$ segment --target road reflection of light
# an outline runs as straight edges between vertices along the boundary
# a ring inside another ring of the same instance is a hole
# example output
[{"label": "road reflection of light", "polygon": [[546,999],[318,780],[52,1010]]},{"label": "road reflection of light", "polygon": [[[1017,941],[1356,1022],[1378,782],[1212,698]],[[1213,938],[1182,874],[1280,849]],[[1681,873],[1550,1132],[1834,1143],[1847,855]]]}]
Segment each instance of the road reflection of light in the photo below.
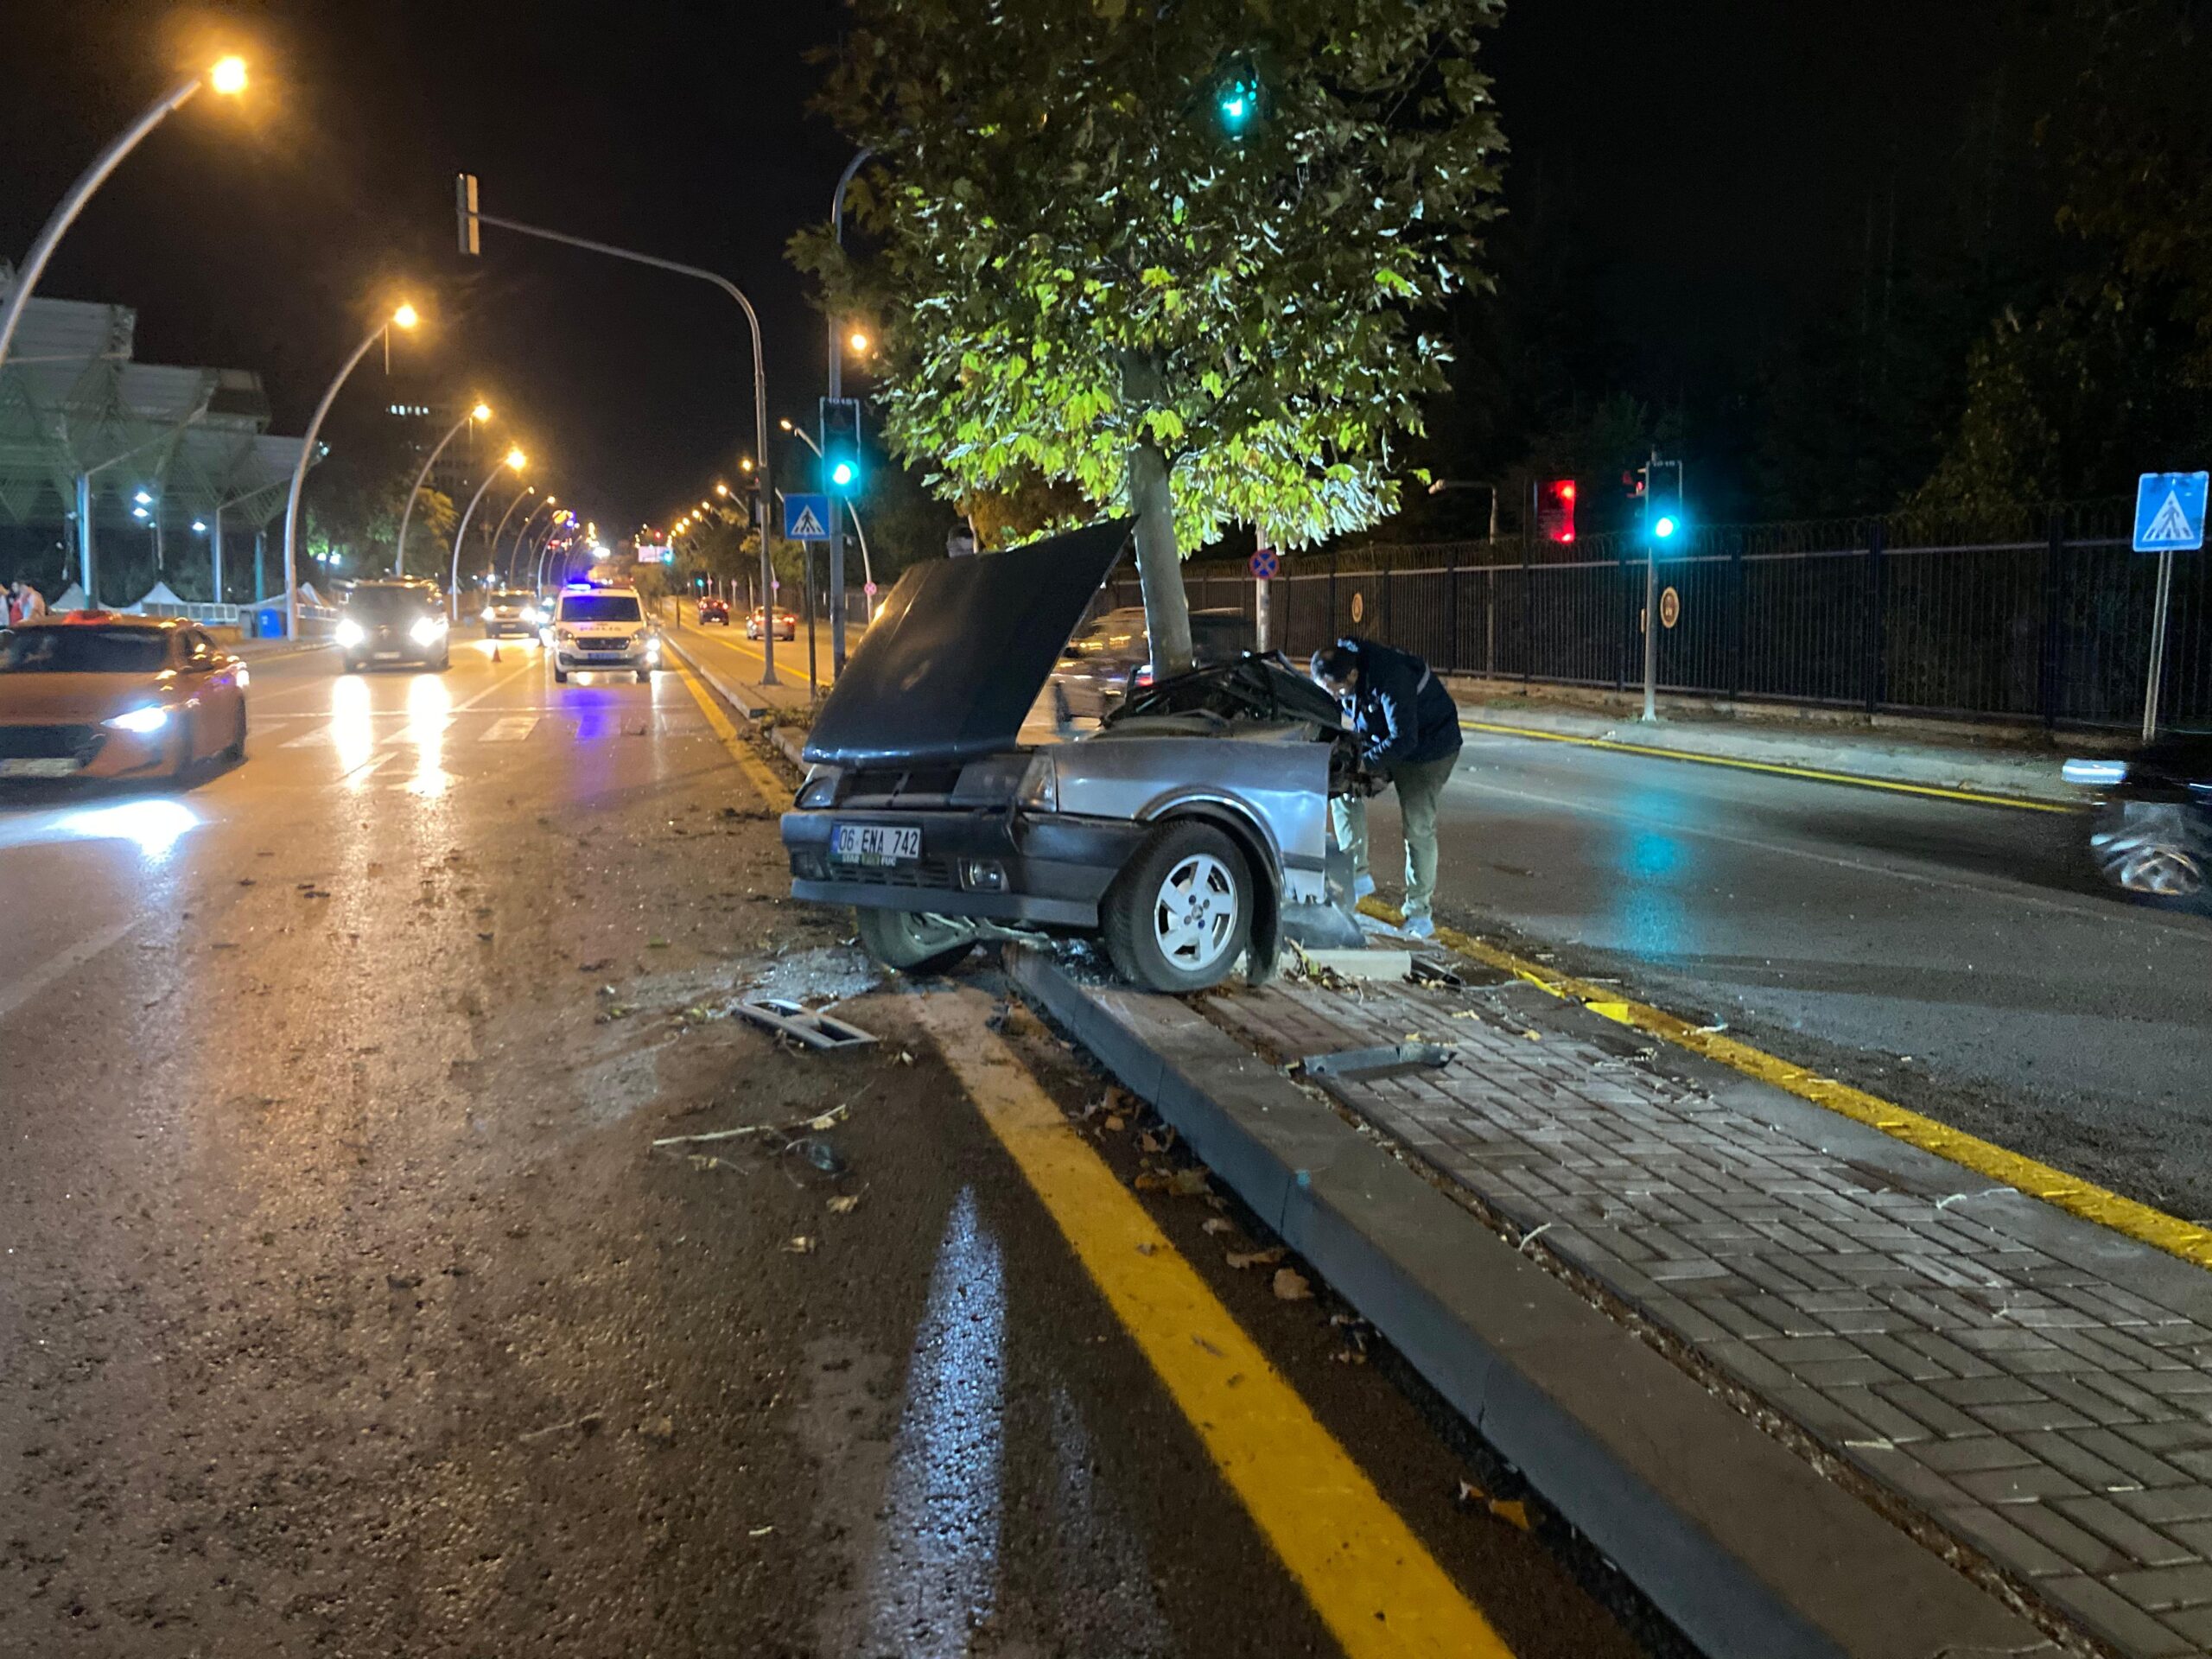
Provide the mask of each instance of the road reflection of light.
[{"label": "road reflection of light", "polygon": [[953,1656],[966,1651],[972,1631],[988,1620],[995,1602],[1002,1511],[1005,1305],[1000,1245],[982,1224],[971,1189],[963,1189],[955,1203],[931,1275],[924,1317],[917,1336],[883,1507],[882,1545],[868,1574],[868,1652]]},{"label": "road reflection of light", "polygon": [[132,842],[149,861],[164,861],[178,841],[203,821],[188,805],[173,799],[150,798],[67,810],[10,825],[10,830],[24,833],[7,836],[0,844],[72,840],[117,840]]},{"label": "road reflection of light", "polygon": [[404,741],[415,746],[417,758],[416,772],[406,786],[410,793],[431,798],[444,794],[452,779],[442,767],[443,738],[452,709],[452,696],[442,677],[423,673],[410,683]]},{"label": "road reflection of light", "polygon": [[345,676],[334,682],[329,731],[337,751],[341,774],[347,776],[355,790],[366,780],[352,779],[352,774],[367,761],[376,745],[369,686],[359,676]]},{"label": "road reflection of light", "polygon": [[[1614,866],[1622,879],[1615,906],[1617,936],[1612,944],[1646,959],[1680,958],[1694,948],[1695,929],[1686,889],[1694,874],[1694,859],[1688,839],[1647,824],[1624,823],[1613,850]],[[1632,813],[1660,818],[1679,805],[1677,798],[1661,793],[1640,793],[1625,803]]]}]

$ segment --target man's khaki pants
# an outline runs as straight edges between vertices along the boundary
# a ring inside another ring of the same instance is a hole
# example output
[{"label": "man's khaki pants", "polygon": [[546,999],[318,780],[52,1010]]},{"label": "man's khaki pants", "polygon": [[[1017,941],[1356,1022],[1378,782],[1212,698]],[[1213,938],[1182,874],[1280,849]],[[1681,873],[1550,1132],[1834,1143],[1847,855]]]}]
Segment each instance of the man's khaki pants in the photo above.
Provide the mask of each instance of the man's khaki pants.
[{"label": "man's khaki pants", "polygon": [[[1398,766],[1391,772],[1391,781],[1399,798],[1406,857],[1404,914],[1408,920],[1431,916],[1438,858],[1436,820],[1439,800],[1459,757],[1458,751],[1433,761]],[[1337,844],[1352,855],[1355,880],[1370,873],[1365,799],[1353,796],[1332,801],[1332,817]]]}]

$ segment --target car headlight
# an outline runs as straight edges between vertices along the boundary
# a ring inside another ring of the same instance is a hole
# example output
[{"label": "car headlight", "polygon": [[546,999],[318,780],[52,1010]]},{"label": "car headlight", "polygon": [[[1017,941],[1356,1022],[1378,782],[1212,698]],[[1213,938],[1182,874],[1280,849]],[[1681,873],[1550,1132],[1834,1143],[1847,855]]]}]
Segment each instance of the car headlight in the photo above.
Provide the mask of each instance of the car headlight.
[{"label": "car headlight", "polygon": [[349,618],[340,619],[335,627],[334,636],[337,643],[342,647],[351,647],[363,644],[366,638],[366,632],[359,623]]},{"label": "car headlight", "polygon": [[661,648],[661,641],[658,636],[650,636],[645,640],[645,649],[648,654],[658,655]]},{"label": "car headlight", "polygon": [[486,622],[492,621],[494,618],[494,612],[492,607],[486,607],[482,611],[480,614],[481,620]]},{"label": "car headlight", "polygon": [[137,734],[148,734],[163,728],[168,719],[168,711],[164,708],[155,705],[146,705],[108,719],[104,723],[106,727]]},{"label": "car headlight", "polygon": [[810,772],[797,796],[796,805],[801,809],[817,809],[833,805],[836,802],[842,775],[842,769],[833,766],[817,766]]},{"label": "car headlight", "polygon": [[250,669],[241,662],[235,671],[235,684],[241,689],[245,689],[251,685]]},{"label": "car headlight", "polygon": [[1048,753],[1040,751],[1033,754],[1017,795],[1017,804],[1038,811],[1055,812],[1058,810],[1056,762]]},{"label": "car headlight", "polygon": [[540,625],[543,620],[537,610],[531,608],[521,612],[521,620],[526,625],[535,626]]},{"label": "car headlight", "polygon": [[414,623],[410,631],[410,639],[417,645],[428,646],[447,632],[448,624],[442,617],[422,617]]}]

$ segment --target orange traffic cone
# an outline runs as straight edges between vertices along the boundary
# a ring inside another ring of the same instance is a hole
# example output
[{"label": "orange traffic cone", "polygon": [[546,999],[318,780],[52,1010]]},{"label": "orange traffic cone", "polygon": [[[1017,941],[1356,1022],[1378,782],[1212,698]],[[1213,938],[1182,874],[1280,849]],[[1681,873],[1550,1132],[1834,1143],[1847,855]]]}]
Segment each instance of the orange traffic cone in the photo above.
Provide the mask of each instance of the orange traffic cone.
[{"label": "orange traffic cone", "polygon": [[491,661],[496,664],[501,661],[500,647],[496,637],[493,642],[494,647]]}]

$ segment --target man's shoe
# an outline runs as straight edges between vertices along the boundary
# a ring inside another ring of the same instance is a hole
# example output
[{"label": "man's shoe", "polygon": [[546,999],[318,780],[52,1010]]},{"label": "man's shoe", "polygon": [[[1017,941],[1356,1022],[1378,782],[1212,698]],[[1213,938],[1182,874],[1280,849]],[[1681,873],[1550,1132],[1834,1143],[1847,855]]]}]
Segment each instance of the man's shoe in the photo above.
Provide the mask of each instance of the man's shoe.
[{"label": "man's shoe", "polygon": [[1356,876],[1353,885],[1353,894],[1355,900],[1374,894],[1376,891],[1376,883],[1370,874],[1362,874]]},{"label": "man's shoe", "polygon": [[1427,939],[1435,938],[1436,927],[1432,918],[1426,915],[1407,918],[1400,931],[1404,934],[1416,938]]}]

